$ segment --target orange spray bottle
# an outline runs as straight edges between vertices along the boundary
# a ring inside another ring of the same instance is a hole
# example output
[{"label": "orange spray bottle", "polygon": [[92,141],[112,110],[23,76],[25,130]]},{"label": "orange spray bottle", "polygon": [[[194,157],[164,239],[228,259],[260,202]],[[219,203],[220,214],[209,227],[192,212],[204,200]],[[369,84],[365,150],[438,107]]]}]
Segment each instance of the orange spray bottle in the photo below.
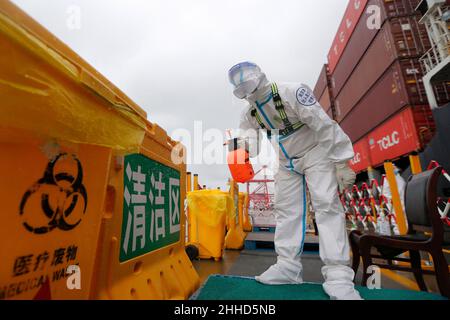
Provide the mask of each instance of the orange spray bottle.
[{"label": "orange spray bottle", "polygon": [[245,143],[239,143],[243,140],[236,138],[227,141],[228,149],[227,161],[233,180],[239,183],[245,183],[249,181],[254,178],[255,174],[250,159],[248,148]]}]

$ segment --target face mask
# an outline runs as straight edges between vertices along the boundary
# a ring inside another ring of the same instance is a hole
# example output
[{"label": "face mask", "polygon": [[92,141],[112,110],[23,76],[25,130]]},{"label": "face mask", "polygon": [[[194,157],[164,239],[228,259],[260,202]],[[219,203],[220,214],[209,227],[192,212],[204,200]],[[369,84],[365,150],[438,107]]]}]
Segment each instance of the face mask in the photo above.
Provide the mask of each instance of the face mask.
[{"label": "face mask", "polygon": [[261,80],[255,79],[251,79],[240,84],[233,92],[236,97],[240,99],[244,99],[246,98],[256,91],[259,85],[260,81]]}]

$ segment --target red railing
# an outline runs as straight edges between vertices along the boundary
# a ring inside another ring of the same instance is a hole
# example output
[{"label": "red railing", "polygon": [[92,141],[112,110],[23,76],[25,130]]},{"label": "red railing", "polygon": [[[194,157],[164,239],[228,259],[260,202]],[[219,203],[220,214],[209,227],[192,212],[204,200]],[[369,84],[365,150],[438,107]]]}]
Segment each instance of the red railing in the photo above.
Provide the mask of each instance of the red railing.
[{"label": "red railing", "polygon": [[[379,224],[384,218],[389,223],[391,230],[394,234],[398,234],[397,221],[395,213],[393,209],[392,200],[387,198],[383,193],[386,180],[386,176],[382,175],[380,183],[375,179],[371,180],[370,183],[363,183],[359,188],[356,184],[349,190],[344,190],[340,195],[340,199],[346,213],[346,217],[352,223],[352,229],[358,229],[358,223],[362,226],[364,230],[368,230],[370,226],[379,231],[381,227]],[[450,199],[439,198],[437,204],[439,213],[443,222],[450,227]],[[438,161],[431,161],[427,169],[427,171],[440,166]],[[450,176],[447,171],[443,170],[443,175],[449,183],[450,181]]]}]

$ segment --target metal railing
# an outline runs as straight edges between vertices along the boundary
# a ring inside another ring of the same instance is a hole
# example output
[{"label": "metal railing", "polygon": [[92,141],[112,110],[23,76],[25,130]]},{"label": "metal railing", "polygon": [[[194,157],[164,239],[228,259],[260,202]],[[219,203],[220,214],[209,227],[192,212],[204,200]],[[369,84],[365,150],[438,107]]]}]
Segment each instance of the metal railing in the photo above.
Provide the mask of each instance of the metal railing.
[{"label": "metal railing", "polygon": [[450,55],[450,35],[444,33],[439,40],[437,44],[433,45],[432,48],[427,51],[419,60],[422,66],[424,74],[426,74],[430,72]]}]

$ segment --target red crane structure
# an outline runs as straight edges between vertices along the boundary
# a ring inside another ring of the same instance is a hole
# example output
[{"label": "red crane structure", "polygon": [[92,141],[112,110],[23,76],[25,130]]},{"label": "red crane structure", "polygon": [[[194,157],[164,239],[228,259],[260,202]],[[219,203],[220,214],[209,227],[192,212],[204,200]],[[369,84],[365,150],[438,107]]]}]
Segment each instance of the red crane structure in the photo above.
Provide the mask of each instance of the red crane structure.
[{"label": "red crane structure", "polygon": [[[249,208],[258,211],[269,211],[273,209],[274,198],[274,194],[269,192],[268,183],[274,183],[274,179],[268,179],[266,172],[268,168],[267,166],[263,166],[260,170],[255,173],[255,178],[261,173],[264,173],[264,178],[262,179],[254,179],[247,182],[247,192],[249,195]],[[252,185],[257,185],[251,192],[250,190]]]}]

